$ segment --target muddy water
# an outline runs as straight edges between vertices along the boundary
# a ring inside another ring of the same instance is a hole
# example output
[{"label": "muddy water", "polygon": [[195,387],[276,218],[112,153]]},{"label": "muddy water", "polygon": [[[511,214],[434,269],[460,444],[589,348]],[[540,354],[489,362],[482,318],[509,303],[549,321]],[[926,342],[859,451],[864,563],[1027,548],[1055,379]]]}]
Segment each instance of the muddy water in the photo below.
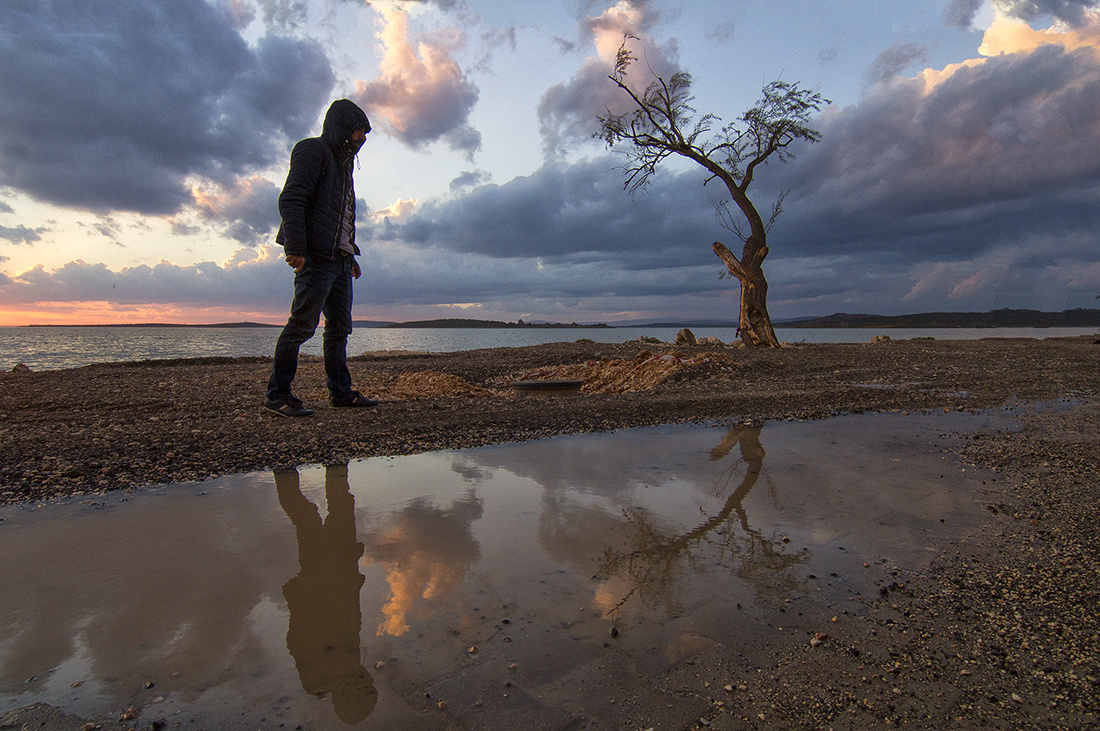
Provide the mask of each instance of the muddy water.
[{"label": "muddy water", "polygon": [[695,710],[653,680],[701,650],[795,628],[803,607],[859,613],[864,597],[911,571],[994,517],[983,508],[983,476],[940,453],[947,431],[1008,428],[1007,417],[942,414],[853,416],[812,423],[663,427],[241,476],[68,503],[0,510],[0,713],[41,700],[85,717],[106,718],[136,706],[143,726],[159,719],[182,728],[554,728],[580,722],[616,728],[623,720],[609,695],[632,696],[634,719],[687,721]]}]

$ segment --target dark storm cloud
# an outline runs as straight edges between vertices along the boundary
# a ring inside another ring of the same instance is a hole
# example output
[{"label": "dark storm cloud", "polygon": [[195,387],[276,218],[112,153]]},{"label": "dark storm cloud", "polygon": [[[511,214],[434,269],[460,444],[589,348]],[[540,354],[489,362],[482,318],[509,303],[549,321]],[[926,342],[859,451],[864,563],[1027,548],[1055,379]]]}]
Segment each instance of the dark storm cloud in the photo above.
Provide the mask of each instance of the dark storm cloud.
[{"label": "dark storm cloud", "polygon": [[806,229],[798,238],[809,249],[836,251],[847,249],[903,252],[909,257],[972,251],[1000,237],[1100,224],[1094,196],[1100,173],[1100,64],[1091,48],[1066,53],[1060,46],[1046,45],[1029,54],[1005,54],[959,70],[926,93],[920,79],[879,87],[857,106],[828,112],[821,120],[823,141],[777,172],[775,185],[793,189],[786,206]]},{"label": "dark storm cloud", "polygon": [[503,185],[483,185],[454,200],[426,204],[406,220],[374,231],[374,238],[396,240],[420,248],[434,248],[501,259],[513,258],[577,262],[602,260],[630,269],[716,260],[709,248],[711,241],[727,233],[717,225],[702,171],[679,175],[670,172],[658,175],[649,190],[632,197],[623,190],[623,177],[614,158],[606,157],[572,164],[550,162],[531,175],[516,178]]},{"label": "dark storm cloud", "polygon": [[68,207],[159,214],[174,213],[191,199],[185,180],[193,175],[224,182],[268,165],[283,155],[281,142],[310,134],[314,119],[327,101],[335,77],[321,48],[311,42],[269,35],[250,48],[217,8],[201,0],[119,0],[109,3],[90,3],[79,0],[13,0],[0,6],[0,175],[0,183],[40,200]]}]

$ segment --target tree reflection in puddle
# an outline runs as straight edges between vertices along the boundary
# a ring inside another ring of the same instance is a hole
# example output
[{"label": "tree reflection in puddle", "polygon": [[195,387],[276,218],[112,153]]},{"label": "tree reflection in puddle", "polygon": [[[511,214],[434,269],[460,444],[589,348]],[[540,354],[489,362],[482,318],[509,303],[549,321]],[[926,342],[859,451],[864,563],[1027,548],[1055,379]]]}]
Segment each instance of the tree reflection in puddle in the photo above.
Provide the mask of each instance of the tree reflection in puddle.
[{"label": "tree reflection in puddle", "polygon": [[[721,509],[689,531],[671,535],[661,529],[656,520],[640,509],[625,509],[622,516],[629,526],[627,546],[622,548],[606,547],[598,562],[597,578],[606,583],[615,578],[631,588],[606,611],[613,618],[618,618],[626,604],[634,597],[649,607],[662,606],[668,614],[680,613],[682,592],[677,590],[680,574],[690,569],[703,570],[698,563],[733,564],[736,575],[759,591],[770,593],[776,589],[792,589],[805,582],[793,569],[808,559],[807,552],[789,553],[785,543],[752,527],[743,502],[763,474],[766,452],[760,440],[761,427],[741,424],[730,430],[722,441],[711,453],[711,461],[723,461],[736,445],[742,456],[724,471],[718,494],[733,488]],[[701,558],[696,553],[701,545],[718,555]],[[742,466],[745,470],[739,485],[733,486]]]}]

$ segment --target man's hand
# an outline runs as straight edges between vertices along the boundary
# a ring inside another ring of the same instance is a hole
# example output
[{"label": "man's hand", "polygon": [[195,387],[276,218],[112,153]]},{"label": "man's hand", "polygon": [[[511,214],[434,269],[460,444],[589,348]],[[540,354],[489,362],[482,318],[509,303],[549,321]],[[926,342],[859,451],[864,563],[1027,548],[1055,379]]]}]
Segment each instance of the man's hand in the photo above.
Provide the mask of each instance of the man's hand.
[{"label": "man's hand", "polygon": [[305,263],[305,257],[298,255],[286,255],[285,260],[293,269],[295,273],[299,273],[303,270]]},{"label": "man's hand", "polygon": [[357,262],[353,258],[352,267],[353,278],[356,279],[360,278],[361,274],[361,269]]}]

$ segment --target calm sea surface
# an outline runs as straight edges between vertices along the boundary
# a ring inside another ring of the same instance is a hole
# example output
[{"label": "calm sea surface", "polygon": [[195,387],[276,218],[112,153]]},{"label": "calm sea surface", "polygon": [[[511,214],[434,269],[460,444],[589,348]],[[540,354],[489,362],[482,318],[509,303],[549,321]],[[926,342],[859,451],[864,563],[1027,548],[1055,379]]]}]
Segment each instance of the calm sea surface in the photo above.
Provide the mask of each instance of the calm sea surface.
[{"label": "calm sea surface", "polygon": [[[203,357],[271,356],[280,328],[118,327],[0,327],[0,369],[7,370],[22,362],[34,371],[78,367],[93,363]],[[678,328],[646,327],[622,327],[618,328],[475,328],[471,329],[359,328],[349,337],[348,355],[379,350],[408,350],[430,352],[449,352],[495,347],[512,347],[558,342],[571,342],[584,338],[611,344],[632,341],[644,336],[672,342]],[[886,334],[895,339],[930,337],[938,339],[974,339],[992,337],[1042,338],[1094,334],[1098,328],[960,328],[926,329],[881,328],[873,329],[851,328],[819,329],[777,328],[778,337],[785,342],[866,342],[875,335]],[[727,343],[737,340],[734,328],[691,328],[697,337],[714,336]],[[303,353],[321,355],[321,330],[303,346]]]}]

